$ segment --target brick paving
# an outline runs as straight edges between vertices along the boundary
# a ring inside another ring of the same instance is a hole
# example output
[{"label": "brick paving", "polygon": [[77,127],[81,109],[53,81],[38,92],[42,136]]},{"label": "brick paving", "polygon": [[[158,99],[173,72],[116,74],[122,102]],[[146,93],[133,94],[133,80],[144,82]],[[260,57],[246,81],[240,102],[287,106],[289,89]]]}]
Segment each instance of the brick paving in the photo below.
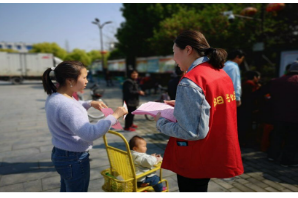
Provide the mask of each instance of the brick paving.
[{"label": "brick paving", "polygon": [[[6,82],[0,81],[0,99],[1,97],[0,110],[0,192],[58,192],[60,184],[59,176],[56,172],[50,159],[50,155],[52,147],[50,133],[48,129],[45,115],[44,104],[47,96],[44,92],[40,81],[26,81],[21,85],[12,85]],[[208,190],[210,192],[298,192],[298,167],[285,168],[273,162],[268,161],[265,153],[252,148],[241,148],[245,172],[244,174],[233,178],[221,179],[211,178]],[[135,123],[140,127],[134,132],[119,131],[128,139],[137,134],[145,138],[148,144],[148,153],[159,153],[163,155],[168,139],[168,137],[158,132],[155,127],[155,122],[146,120],[144,116],[140,115],[135,115]],[[94,142],[94,148],[90,151],[91,165],[91,178],[89,188],[89,192],[102,192],[103,178],[99,172],[109,167],[109,164],[102,138],[100,138]],[[108,103],[109,107],[114,109],[118,106],[122,106],[122,93],[119,85],[112,88],[108,88],[103,85],[106,89],[103,99]],[[175,173],[167,170],[163,170],[163,177],[168,180],[171,192],[178,192],[177,179]],[[151,96],[141,97],[141,102],[144,102],[157,99],[160,95],[149,95]],[[118,140],[112,138],[113,144],[120,144]],[[123,127],[123,120],[120,121]]]}]

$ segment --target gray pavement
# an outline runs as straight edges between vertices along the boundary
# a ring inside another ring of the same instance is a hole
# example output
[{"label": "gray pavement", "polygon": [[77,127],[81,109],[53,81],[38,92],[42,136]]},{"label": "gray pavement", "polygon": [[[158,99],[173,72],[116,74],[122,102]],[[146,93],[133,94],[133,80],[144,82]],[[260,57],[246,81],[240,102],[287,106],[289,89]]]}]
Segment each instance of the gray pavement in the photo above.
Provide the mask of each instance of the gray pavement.
[{"label": "gray pavement", "polygon": [[[26,81],[21,85],[12,85],[6,82],[0,81],[0,150],[0,192],[58,192],[60,184],[59,177],[52,164],[50,157],[52,146],[50,133],[48,129],[45,115],[44,104],[47,96],[44,92],[40,81]],[[243,175],[227,179],[211,179],[208,190],[210,192],[298,192],[298,167],[292,168],[285,168],[276,163],[270,162],[266,159],[266,154],[255,149],[241,149],[245,171]],[[144,116],[140,115],[135,115],[135,123],[140,127],[134,132],[119,131],[128,139],[137,134],[142,136],[147,140],[148,148],[148,153],[159,153],[163,155],[168,139],[168,137],[158,132],[155,127],[155,122],[146,120]],[[89,188],[89,192],[102,192],[103,178],[99,172],[109,167],[109,164],[104,144],[102,138],[94,141],[94,148],[90,151],[91,165],[91,179]],[[122,105],[122,93],[119,85],[112,88],[106,88],[105,94],[103,98],[112,109]],[[163,177],[169,181],[170,192],[178,192],[177,181],[175,173],[167,170],[163,170]],[[145,97],[141,97],[141,102],[144,102],[157,99],[160,95],[152,95]],[[113,143],[119,144],[118,140],[112,139]],[[120,121],[123,127],[123,120]]]}]

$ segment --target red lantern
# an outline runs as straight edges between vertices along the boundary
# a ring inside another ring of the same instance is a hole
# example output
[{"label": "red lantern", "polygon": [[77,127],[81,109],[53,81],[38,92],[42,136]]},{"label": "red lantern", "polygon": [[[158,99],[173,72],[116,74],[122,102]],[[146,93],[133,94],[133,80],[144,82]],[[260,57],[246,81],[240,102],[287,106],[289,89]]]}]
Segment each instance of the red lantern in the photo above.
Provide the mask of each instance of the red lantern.
[{"label": "red lantern", "polygon": [[106,51],[101,51],[101,54],[106,54],[108,52]]},{"label": "red lantern", "polygon": [[284,9],[285,5],[284,3],[271,3],[266,6],[266,11],[268,12],[272,12],[279,11],[283,9]]},{"label": "red lantern", "polygon": [[246,7],[248,8],[244,8],[241,12],[240,14],[244,16],[252,16],[256,14],[257,10],[256,8],[252,7]]}]

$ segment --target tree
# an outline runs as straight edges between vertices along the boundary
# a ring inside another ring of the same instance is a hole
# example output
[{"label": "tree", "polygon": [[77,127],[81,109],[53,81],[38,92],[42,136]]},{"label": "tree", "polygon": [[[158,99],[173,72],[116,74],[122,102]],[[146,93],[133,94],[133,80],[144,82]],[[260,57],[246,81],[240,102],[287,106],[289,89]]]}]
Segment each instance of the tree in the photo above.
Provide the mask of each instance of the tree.
[{"label": "tree", "polygon": [[71,53],[67,54],[67,55],[64,60],[79,61],[83,63],[84,65],[89,66],[91,63],[91,59],[85,51],[85,50],[78,49],[74,49]]},{"label": "tree", "polygon": [[33,45],[33,47],[30,51],[30,53],[51,53],[55,56],[61,58],[63,61],[67,54],[66,50],[65,50],[58,45],[59,44],[53,43],[44,42],[42,43],[38,43]]},{"label": "tree", "polygon": [[[223,48],[228,51],[235,48],[242,48],[248,55],[246,60],[250,62],[250,65],[261,71],[264,70],[264,74],[268,73],[266,68],[270,68],[278,67],[279,60],[278,55],[283,50],[288,49],[297,49],[298,45],[298,11],[298,4],[286,4],[283,10],[276,12],[266,12],[265,8],[267,4],[206,4],[203,10],[190,7],[182,7],[171,17],[165,19],[159,23],[159,28],[154,30],[154,35],[150,40],[151,45],[156,49],[156,55],[164,55],[172,53],[173,40],[182,30],[193,29],[201,31],[205,36],[211,46],[217,48]],[[234,14],[240,14],[243,9],[250,6],[257,8],[258,12],[250,19],[242,18],[237,16],[233,22],[229,22],[226,17],[221,14],[221,12],[232,10]],[[266,50],[258,52],[253,51],[253,46],[258,42],[263,42]]]},{"label": "tree", "polygon": [[[87,54],[90,58],[91,62],[89,63],[91,63],[97,60],[102,60],[102,54],[101,56],[100,51],[96,50],[93,50],[87,53]],[[109,57],[110,53],[108,51],[105,55],[104,53],[104,64],[106,68],[107,66],[107,61]]]},{"label": "tree", "polygon": [[11,49],[0,49],[0,52],[6,52],[11,53],[18,52],[18,51]]},{"label": "tree", "polygon": [[149,38],[153,37],[153,30],[159,28],[159,22],[175,13],[181,6],[191,6],[188,4],[172,4],[162,3],[164,4],[156,3],[130,3],[126,4],[123,4],[122,13],[123,11],[123,16],[126,20],[126,22],[122,23],[116,34],[116,36],[119,41],[118,50],[125,55],[127,64],[135,68],[135,57],[145,57],[150,56],[155,54],[155,49],[150,47],[150,42]]},{"label": "tree", "polygon": [[102,57],[100,53],[101,52],[97,50],[93,50],[91,51],[86,54],[90,57],[91,61],[92,62],[99,59],[100,60],[101,60],[101,56]]}]

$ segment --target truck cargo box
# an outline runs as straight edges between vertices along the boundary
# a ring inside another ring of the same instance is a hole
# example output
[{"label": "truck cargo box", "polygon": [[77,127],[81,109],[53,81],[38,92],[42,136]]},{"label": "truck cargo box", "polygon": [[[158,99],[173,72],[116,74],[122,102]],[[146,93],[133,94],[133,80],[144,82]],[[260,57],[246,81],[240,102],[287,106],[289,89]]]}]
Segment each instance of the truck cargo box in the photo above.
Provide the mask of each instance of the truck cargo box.
[{"label": "truck cargo box", "polygon": [[53,56],[53,54],[47,53],[14,53],[0,52],[0,79],[5,80],[10,80],[14,83],[20,82],[24,79],[41,79],[42,74],[47,68],[55,66],[61,62],[62,60]]}]

